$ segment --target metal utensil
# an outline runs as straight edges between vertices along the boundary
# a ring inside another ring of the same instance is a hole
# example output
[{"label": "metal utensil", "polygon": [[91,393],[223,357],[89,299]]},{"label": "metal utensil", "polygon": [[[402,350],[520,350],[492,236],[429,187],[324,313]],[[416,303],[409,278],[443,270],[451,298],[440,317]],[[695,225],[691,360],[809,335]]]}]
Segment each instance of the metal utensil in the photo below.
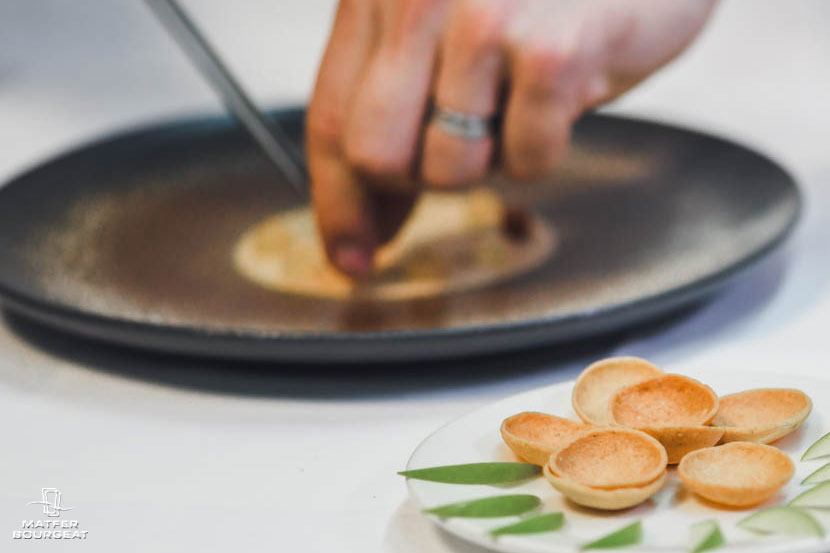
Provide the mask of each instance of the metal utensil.
[{"label": "metal utensil", "polygon": [[251,136],[275,167],[282,178],[303,198],[308,197],[307,182],[307,171],[301,154],[278,123],[270,120],[259,110],[239,83],[234,77],[207,40],[176,0],[144,0],[215,91],[222,99],[225,106]]}]

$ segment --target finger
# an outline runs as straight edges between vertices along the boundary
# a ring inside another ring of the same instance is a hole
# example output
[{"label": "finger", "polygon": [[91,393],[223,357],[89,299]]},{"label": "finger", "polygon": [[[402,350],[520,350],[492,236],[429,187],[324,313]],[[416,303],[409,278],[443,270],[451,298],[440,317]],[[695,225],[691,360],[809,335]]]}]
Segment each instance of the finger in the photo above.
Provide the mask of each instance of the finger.
[{"label": "finger", "polygon": [[346,152],[350,163],[378,188],[417,191],[417,185],[412,177],[431,80],[435,63],[441,26],[449,0],[401,0],[397,2],[383,2],[384,22],[381,38],[357,90],[354,105],[349,117],[346,134]]},{"label": "finger", "polygon": [[571,125],[578,112],[579,102],[577,91],[579,76],[575,74],[575,64],[571,64],[572,57],[553,48],[531,46],[522,49],[512,56],[512,86],[508,99],[503,130],[503,167],[510,176],[520,180],[527,180],[548,176],[566,151],[569,142]]},{"label": "finger", "polygon": [[[505,17],[499,3],[468,1],[458,3],[450,15],[444,39],[441,46],[441,62],[435,88],[435,106],[467,114],[489,118],[497,111],[498,97],[503,74],[502,36]],[[434,121],[427,127],[420,173],[427,184],[438,187],[457,187],[477,181],[486,176],[493,150],[492,136],[472,139],[458,136]]]},{"label": "finger", "polygon": [[330,38],[319,70],[306,121],[307,137],[306,142],[312,188],[312,198],[318,226],[328,257],[335,266],[348,274],[361,275],[371,271],[372,257],[378,241],[376,228],[373,219],[374,206],[371,196],[361,183],[346,161],[343,146],[346,121],[353,93],[370,53],[374,32],[372,21],[373,16],[371,3],[358,0],[342,0],[339,6]]}]

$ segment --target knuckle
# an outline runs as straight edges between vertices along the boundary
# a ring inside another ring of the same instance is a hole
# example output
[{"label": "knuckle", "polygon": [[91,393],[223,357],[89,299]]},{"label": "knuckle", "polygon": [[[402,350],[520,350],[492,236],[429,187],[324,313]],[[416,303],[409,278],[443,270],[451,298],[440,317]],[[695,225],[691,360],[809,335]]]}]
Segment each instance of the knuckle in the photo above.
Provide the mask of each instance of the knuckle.
[{"label": "knuckle", "polygon": [[515,156],[509,157],[505,168],[508,175],[513,179],[517,181],[524,182],[535,180],[549,176],[554,172],[559,156],[551,155],[550,151],[544,151],[532,148],[529,148],[520,154]]},{"label": "knuckle", "polygon": [[403,0],[403,6],[404,12],[408,14],[413,21],[422,21],[425,19],[430,18],[436,11],[441,9],[449,3],[449,0]]},{"label": "knuckle", "polygon": [[505,169],[510,177],[519,181],[533,180],[550,176],[554,171],[563,153],[563,145],[554,140],[540,138],[535,140],[528,139],[514,145],[506,159]]},{"label": "knuckle", "polygon": [[420,176],[425,185],[433,188],[444,189],[452,189],[465,188],[478,182],[485,178],[489,168],[492,155],[492,142],[466,143],[448,135],[433,126],[427,131],[420,171]]},{"label": "knuckle", "polygon": [[517,182],[530,182],[548,176],[553,169],[544,168],[535,163],[528,163],[524,161],[522,162],[512,162],[507,164],[505,168],[506,172],[511,179]]},{"label": "knuckle", "polygon": [[526,44],[516,53],[516,60],[517,70],[521,79],[525,85],[540,92],[555,92],[557,79],[567,70],[574,57],[568,50],[549,45]]},{"label": "knuckle", "polygon": [[351,167],[360,173],[379,180],[395,180],[406,177],[410,172],[411,158],[410,154],[402,149],[379,143],[359,139],[347,141],[345,152],[347,161]]},{"label": "knuckle", "polygon": [[458,14],[453,24],[454,39],[458,43],[452,45],[464,48],[474,53],[488,52],[500,49],[503,41],[506,18],[500,5],[496,2],[484,2],[472,0],[466,0],[460,4]]},{"label": "knuckle", "polygon": [[344,136],[345,126],[345,115],[336,110],[312,106],[309,110],[306,117],[306,131],[311,142],[330,149],[340,147]]},{"label": "knuckle", "polygon": [[460,189],[468,187],[480,180],[484,176],[468,173],[463,173],[445,170],[435,166],[426,166],[422,174],[422,178],[426,186],[437,189]]},{"label": "knuckle", "polygon": [[536,158],[535,163],[529,164],[522,176],[522,180],[526,181],[531,180],[535,180],[548,177],[552,175],[556,167],[556,158],[555,158],[549,156],[545,158]]},{"label": "knuckle", "polygon": [[588,80],[582,88],[579,100],[582,106],[594,106],[608,99],[611,94],[611,85],[608,78],[603,75],[599,75],[592,79]]},{"label": "knuckle", "polygon": [[402,5],[400,24],[400,30],[403,34],[412,33],[419,33],[425,25],[432,26],[431,24],[438,21],[440,15],[448,4],[450,0],[403,0]]},{"label": "knuckle", "polygon": [[360,13],[372,6],[375,0],[339,0],[338,5],[338,9],[341,13],[345,14]]},{"label": "knuckle", "polygon": [[359,12],[364,4],[366,4],[366,0],[339,0],[337,8],[339,17],[345,16],[347,17]]}]

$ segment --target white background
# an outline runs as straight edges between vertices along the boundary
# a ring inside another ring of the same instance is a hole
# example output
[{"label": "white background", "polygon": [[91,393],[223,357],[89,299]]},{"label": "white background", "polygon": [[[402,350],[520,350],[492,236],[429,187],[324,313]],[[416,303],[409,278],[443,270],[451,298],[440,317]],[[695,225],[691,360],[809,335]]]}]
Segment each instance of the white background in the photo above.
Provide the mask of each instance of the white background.
[{"label": "white background", "polygon": [[[827,288],[830,253],[830,1],[725,0],[698,43],[683,58],[610,109],[677,122],[736,138],[770,154],[795,173],[806,194],[806,215],[788,245],[701,310],[649,333],[483,362],[456,362],[437,368],[389,365],[361,371],[212,362],[161,357],[85,343],[5,317],[0,325],[0,550],[44,549],[90,551],[250,551],[479,552],[436,529],[408,502],[403,480],[396,475],[416,445],[433,429],[473,408],[519,391],[571,378],[590,360],[616,352],[644,355],[673,372],[704,365],[824,376],[830,366],[830,295]],[[125,127],[171,116],[218,111],[219,104],[138,0],[0,0],[0,181],[67,148]],[[258,100],[266,106],[303,101],[309,91],[334,4],[320,0],[188,0],[187,5]],[[85,542],[20,543],[10,538],[22,519],[40,517],[38,508],[25,503],[39,499],[41,487],[56,487],[89,537]]]}]

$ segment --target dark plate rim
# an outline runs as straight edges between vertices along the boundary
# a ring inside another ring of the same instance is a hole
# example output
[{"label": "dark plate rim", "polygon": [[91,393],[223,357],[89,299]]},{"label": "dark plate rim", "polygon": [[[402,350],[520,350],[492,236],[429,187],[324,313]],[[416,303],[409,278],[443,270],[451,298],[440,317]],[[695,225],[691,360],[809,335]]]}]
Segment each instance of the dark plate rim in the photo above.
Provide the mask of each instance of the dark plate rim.
[{"label": "dark plate rim", "polygon": [[[737,262],[707,276],[659,293],[589,311],[563,316],[547,316],[444,328],[362,331],[271,331],[252,328],[208,327],[181,324],[153,323],[118,316],[104,315],[52,300],[41,299],[15,289],[0,281],[0,298],[12,308],[78,321],[87,325],[116,325],[124,329],[139,329],[172,333],[184,338],[220,337],[230,339],[266,341],[314,342],[418,340],[474,336],[492,333],[529,331],[552,327],[577,325],[600,318],[613,320],[625,316],[627,312],[660,311],[659,305],[684,303],[682,299],[702,296],[750,267],[773,250],[791,235],[803,212],[803,196],[790,172],[767,154],[722,137],[698,130],[639,117],[592,113],[588,117],[609,120],[616,120],[673,131],[679,131],[722,143],[755,156],[780,170],[789,180],[795,203],[793,214],[781,232]],[[21,182],[36,177],[37,173],[53,165],[104,147],[125,146],[129,141],[152,142],[162,138],[168,140],[183,133],[207,129],[233,128],[233,121],[226,116],[210,115],[166,119],[126,131],[114,132],[56,155],[17,174],[0,186],[0,202],[4,190]],[[287,117],[301,114],[304,107],[287,107],[271,111],[271,117]]]}]

